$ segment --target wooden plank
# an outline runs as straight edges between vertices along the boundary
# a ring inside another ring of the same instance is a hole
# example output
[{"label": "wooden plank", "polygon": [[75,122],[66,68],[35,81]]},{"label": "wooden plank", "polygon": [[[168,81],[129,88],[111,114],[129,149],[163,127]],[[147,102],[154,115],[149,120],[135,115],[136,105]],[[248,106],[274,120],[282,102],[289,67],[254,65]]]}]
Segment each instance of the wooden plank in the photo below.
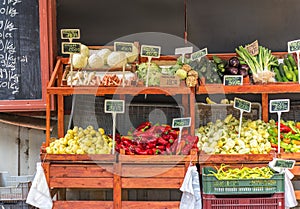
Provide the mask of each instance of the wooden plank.
[{"label": "wooden plank", "polygon": [[91,154],[93,155],[85,154],[50,154],[42,153],[41,155],[41,159],[44,161],[50,161],[53,163],[60,161],[70,163],[75,162],[76,164],[79,163],[83,163],[79,161],[90,161],[93,163],[98,163],[98,162],[102,164],[105,163],[114,163],[116,158],[116,156],[115,155],[107,154]]},{"label": "wooden plank", "polygon": [[151,165],[153,164],[145,165],[139,165],[133,164],[135,165],[123,165],[122,168],[122,177],[157,177],[184,178],[185,174],[185,169],[184,165],[179,166],[177,165]]},{"label": "wooden plank", "polygon": [[52,188],[104,188],[108,189],[109,188],[113,188],[113,178],[51,178],[49,187]]},{"label": "wooden plank", "polygon": [[85,165],[77,164],[79,165],[73,164],[55,164],[50,167],[50,174],[51,172],[50,178],[73,178],[75,177],[86,178],[90,177],[91,178],[99,177],[106,178],[104,177],[111,178],[113,177],[113,165],[102,164],[90,165]]},{"label": "wooden plank", "polygon": [[122,178],[121,180],[122,188],[133,188],[138,189],[136,188],[145,189],[159,188],[162,189],[166,188],[169,189],[178,189],[181,187],[183,180],[183,178],[179,178],[181,177],[177,178]]},{"label": "wooden plank", "polygon": [[85,208],[92,209],[112,209],[113,207],[113,202],[111,201],[54,201],[53,204],[53,209],[71,209],[69,208],[76,209],[81,209]]},{"label": "wooden plank", "polygon": [[289,84],[282,83],[278,83],[274,83],[258,85],[260,84],[248,84],[250,85],[245,84],[240,86],[226,86],[219,84],[211,84],[201,85],[196,89],[197,94],[219,94],[217,93],[226,94],[245,94],[245,92],[247,92],[253,94],[259,94],[263,93],[274,94],[295,93],[299,93],[300,91],[300,87],[298,83],[287,83]]},{"label": "wooden plank", "polygon": [[113,186],[114,190],[113,197],[114,202],[113,203],[113,208],[118,209],[118,208],[122,208],[122,186],[121,179],[120,174],[121,176],[121,165],[120,163],[116,163],[115,165],[114,163],[114,169],[115,171],[113,181]]},{"label": "wooden plank", "polygon": [[148,209],[152,208],[155,209],[178,209],[180,205],[180,202],[178,201],[123,201],[122,204],[122,209],[139,209],[143,208]]},{"label": "wooden plank", "polygon": [[158,164],[166,164],[170,165],[174,164],[185,164],[185,162],[190,162],[192,158],[193,159],[197,160],[197,155],[193,157],[194,156],[186,155],[188,156],[182,155],[121,155],[120,153],[119,158],[119,162],[123,164],[129,163],[128,164],[132,163],[141,164],[149,164],[149,163],[153,164],[157,163]]},{"label": "wooden plank", "polygon": [[300,200],[300,190],[295,190],[295,195],[297,200]]},{"label": "wooden plank", "polygon": [[208,155],[210,154],[202,154],[202,152],[199,156],[199,162],[200,164],[215,163],[221,162],[222,163],[231,163],[235,164],[242,163],[248,163],[246,164],[253,163],[266,163],[271,162],[274,156],[273,154],[214,154]]}]

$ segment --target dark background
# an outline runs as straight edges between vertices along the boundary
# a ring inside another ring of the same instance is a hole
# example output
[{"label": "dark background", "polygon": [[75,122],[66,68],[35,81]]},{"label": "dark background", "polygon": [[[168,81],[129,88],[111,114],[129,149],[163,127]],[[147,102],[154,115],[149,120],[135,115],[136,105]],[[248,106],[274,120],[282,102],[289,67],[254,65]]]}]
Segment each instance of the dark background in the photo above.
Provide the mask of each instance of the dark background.
[{"label": "dark background", "polygon": [[[208,53],[233,52],[237,46],[250,43],[257,39],[259,44],[267,47],[274,51],[287,51],[287,42],[292,40],[299,39],[300,33],[300,29],[297,24],[300,19],[300,4],[298,0],[216,0],[209,1],[205,0],[94,0],[90,0],[86,1],[78,0],[57,0],[57,22],[58,32],[63,28],[79,28],[81,31],[81,42],[88,45],[105,45],[110,42],[121,37],[137,33],[150,32],[157,32],[170,34],[183,39],[185,30],[189,41],[201,49],[208,46]],[[172,41],[167,38],[157,36],[153,42],[149,37],[145,38],[146,44],[161,44],[164,51],[164,44]],[[170,49],[164,52],[174,54],[174,51]],[[58,40],[60,43],[60,36],[58,33]],[[128,37],[127,41],[132,41]]]}]

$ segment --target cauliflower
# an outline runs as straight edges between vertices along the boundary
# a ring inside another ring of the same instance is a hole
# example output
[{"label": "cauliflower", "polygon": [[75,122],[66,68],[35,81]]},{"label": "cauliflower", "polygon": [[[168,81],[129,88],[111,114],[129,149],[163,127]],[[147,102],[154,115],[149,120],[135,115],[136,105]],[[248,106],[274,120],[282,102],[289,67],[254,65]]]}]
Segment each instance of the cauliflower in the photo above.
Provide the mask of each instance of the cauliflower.
[{"label": "cauliflower", "polygon": [[100,68],[104,66],[104,60],[96,54],[92,54],[88,59],[88,63],[89,67],[94,68]]},{"label": "cauliflower", "polygon": [[81,54],[73,54],[72,63],[73,67],[76,68],[83,68],[87,66],[88,61],[88,57],[83,55],[84,54],[79,53]]},{"label": "cauliflower", "polygon": [[111,52],[107,58],[107,64],[111,67],[116,67],[114,68],[121,67],[126,64],[127,60],[125,53],[121,52],[112,52],[112,54]]},{"label": "cauliflower", "polygon": [[103,59],[105,65],[106,63],[107,65],[107,57],[111,54],[111,50],[106,48],[102,49],[97,52],[97,55]]}]

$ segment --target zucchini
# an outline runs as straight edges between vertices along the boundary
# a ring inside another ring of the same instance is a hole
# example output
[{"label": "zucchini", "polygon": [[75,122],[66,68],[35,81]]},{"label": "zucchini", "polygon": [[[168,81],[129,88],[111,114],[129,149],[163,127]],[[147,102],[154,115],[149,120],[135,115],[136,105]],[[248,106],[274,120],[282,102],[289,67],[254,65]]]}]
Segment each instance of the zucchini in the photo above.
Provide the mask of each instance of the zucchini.
[{"label": "zucchini", "polygon": [[293,81],[294,77],[293,71],[290,71],[287,65],[283,65],[283,69],[285,74],[285,76],[289,81]]},{"label": "zucchini", "polygon": [[275,78],[277,82],[283,82],[283,80],[280,73],[278,68],[276,67],[274,67]]},{"label": "zucchini", "polygon": [[283,81],[283,82],[287,82],[290,81],[286,78],[284,68],[285,65],[282,63],[280,63],[279,66],[278,70],[279,68],[279,72]]},{"label": "zucchini", "polygon": [[287,57],[294,71],[298,69],[298,67],[294,58],[291,54],[288,54]]},{"label": "zucchini", "polygon": [[283,59],[285,60],[283,60],[285,65],[287,66],[289,71],[293,71],[293,68],[288,58],[287,57]]}]

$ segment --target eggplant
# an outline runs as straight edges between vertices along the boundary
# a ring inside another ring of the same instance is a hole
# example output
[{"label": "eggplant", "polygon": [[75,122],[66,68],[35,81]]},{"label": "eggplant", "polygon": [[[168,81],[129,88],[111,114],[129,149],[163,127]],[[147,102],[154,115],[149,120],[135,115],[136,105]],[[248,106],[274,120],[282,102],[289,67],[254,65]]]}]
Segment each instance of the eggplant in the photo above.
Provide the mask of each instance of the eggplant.
[{"label": "eggplant", "polygon": [[249,74],[250,69],[248,65],[246,64],[241,64],[239,67],[239,73],[238,74],[243,76],[244,77],[248,76]]},{"label": "eggplant", "polygon": [[227,66],[225,69],[228,74],[231,75],[237,75],[239,71],[239,69],[237,67]]},{"label": "eggplant", "polygon": [[234,67],[238,67],[240,63],[239,59],[236,57],[231,57],[228,62],[229,66]]}]

